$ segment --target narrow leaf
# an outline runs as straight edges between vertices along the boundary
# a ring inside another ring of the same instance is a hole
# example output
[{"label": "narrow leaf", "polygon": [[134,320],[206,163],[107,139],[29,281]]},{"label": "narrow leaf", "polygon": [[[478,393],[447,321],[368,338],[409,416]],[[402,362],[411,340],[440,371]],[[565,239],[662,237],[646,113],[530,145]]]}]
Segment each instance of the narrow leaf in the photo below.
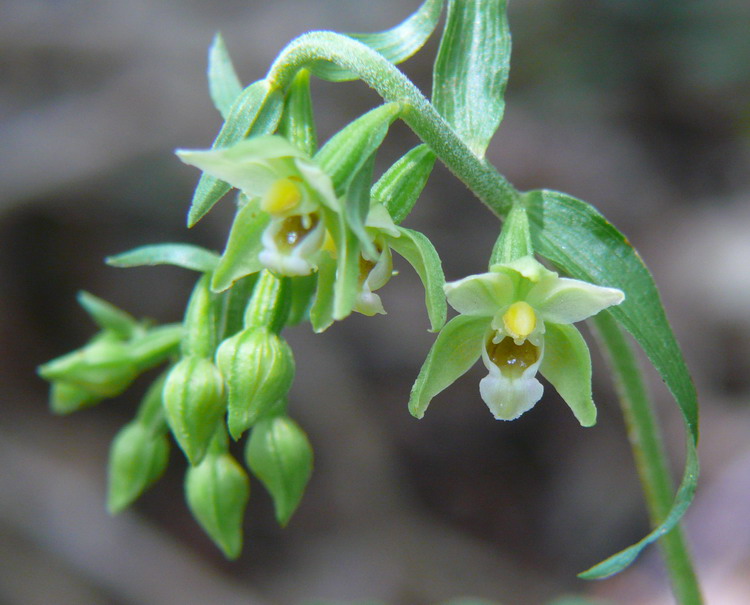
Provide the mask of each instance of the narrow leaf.
[{"label": "narrow leaf", "polygon": [[445,28],[436,60],[434,72],[432,101],[436,108],[477,156],[483,157],[490,140],[502,120],[504,109],[504,95],[508,77],[511,45],[511,39],[507,21],[505,0],[450,0]]},{"label": "narrow leaf", "polygon": [[669,514],[659,527],[641,541],[580,575],[587,579],[604,577],[616,573],[629,565],[643,548],[668,531],[678,523],[692,499],[697,481],[698,467],[696,452],[698,433],[697,396],[683,357],[665,314],[654,280],[638,254],[623,235],[589,204],[559,192],[540,190],[526,194],[525,201],[532,227],[532,238],[537,252],[574,277],[591,283],[619,288],[625,292],[626,298],[623,303],[607,311],[633,335],[663,379],[680,407],[687,430],[687,461],[681,484]]},{"label": "narrow leaf", "polygon": [[407,260],[418,274],[425,290],[425,302],[431,326],[431,331],[438,332],[445,322],[447,307],[444,291],[445,280],[440,259],[434,247],[428,238],[419,232],[399,227],[400,238],[387,238],[390,247]]},{"label": "narrow leaf", "polygon": [[224,119],[228,118],[232,105],[242,92],[242,86],[234,67],[222,36],[217,32],[209,49],[208,62],[208,74],[209,92],[213,103]]},{"label": "narrow leaf", "polygon": [[433,397],[449,386],[470,369],[480,357],[485,335],[489,325],[488,318],[459,315],[448,322],[441,330],[426,359],[412,388],[409,403],[409,412],[417,418],[422,418]]},{"label": "narrow leaf", "polygon": [[381,144],[391,123],[395,120],[402,111],[401,103],[387,103],[370,111],[348,125],[332,137],[320,150],[314,158],[325,173],[331,177],[337,195],[342,196],[347,190],[351,181],[371,157]]},{"label": "narrow leaf", "polygon": [[270,218],[268,214],[261,211],[257,200],[251,200],[238,210],[232,225],[225,250],[214,272],[211,285],[212,291],[221,292],[229,288],[238,280],[244,277],[260,271],[263,267],[259,260],[259,254],[263,247],[262,240],[262,234],[269,222]]},{"label": "narrow leaf", "polygon": [[195,245],[178,243],[164,243],[144,246],[107,258],[105,262],[111,266],[123,268],[145,266],[170,265],[201,272],[210,272],[216,267],[220,257],[214,252]]},{"label": "narrow leaf", "polygon": [[[228,147],[243,139],[274,132],[281,116],[283,105],[283,98],[281,92],[262,79],[245,88],[232,105],[225,122],[211,148],[216,149]],[[191,227],[201,219],[231,188],[228,184],[212,176],[203,174],[200,178],[193,197],[188,217],[188,226]]]},{"label": "narrow leaf", "polygon": [[384,175],[372,186],[371,197],[385,206],[396,224],[402,222],[411,211],[418,198],[425,186],[435,162],[435,155],[430,148],[423,144],[409,151],[386,171]]},{"label": "narrow leaf", "polygon": [[[404,61],[415,54],[425,43],[436,27],[442,10],[443,0],[425,0],[417,11],[396,27],[378,33],[350,33],[345,35],[359,41],[377,51],[392,63],[397,64]],[[315,65],[313,69],[316,76],[331,81],[342,81],[358,79],[356,75],[331,63],[322,62]]]}]

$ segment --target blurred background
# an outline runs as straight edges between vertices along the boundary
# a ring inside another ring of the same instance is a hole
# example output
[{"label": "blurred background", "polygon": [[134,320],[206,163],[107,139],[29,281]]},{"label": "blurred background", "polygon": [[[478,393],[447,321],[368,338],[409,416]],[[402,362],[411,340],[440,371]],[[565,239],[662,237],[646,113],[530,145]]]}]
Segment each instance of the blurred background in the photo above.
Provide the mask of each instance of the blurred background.
[{"label": "blurred background", "polygon": [[[594,350],[595,392],[600,420],[596,428],[582,430],[551,387],[533,410],[514,423],[494,422],[478,395],[479,367],[434,400],[426,418],[416,422],[405,409],[409,390],[431,343],[419,282],[408,266],[382,291],[387,317],[351,317],[317,337],[304,325],[288,331],[298,365],[290,412],[308,432],[316,451],[316,470],[301,508],[285,531],[275,526],[270,499],[254,482],[242,558],[227,563],[191,518],[182,497],[183,457],[175,448],[167,475],[131,509],[113,519],[105,514],[106,462],[110,439],[132,416],[148,379],[116,399],[69,417],[54,417],[47,410],[47,385],[34,375],[37,364],[82,345],[95,330],[74,299],[83,288],[135,314],[178,322],[195,276],[176,268],[113,269],[102,264],[105,256],[148,243],[180,240],[222,250],[233,211],[227,199],[192,230],[185,230],[185,216],[198,173],[175,159],[174,147],[207,148],[222,122],[209,101],[205,80],[206,51],[215,32],[221,29],[244,84],[262,78],[277,51],[305,30],[374,31],[393,26],[417,7],[418,1],[262,0],[0,0],[0,393],[0,602],[15,605],[66,603],[83,605],[237,603],[257,605],[381,601],[396,605],[429,604],[469,595],[508,605],[544,603],[562,594],[582,594],[616,604],[660,605],[672,602],[655,547],[650,549],[625,573],[604,582],[579,582],[574,574],[645,535],[648,525],[623,426],[606,367]],[[520,189],[560,189],[595,204],[638,248],[660,285],[665,305],[695,378],[702,404],[702,481],[686,522],[708,604],[729,605],[750,603],[750,440],[750,237],[750,4],[743,1],[529,0],[510,4],[514,51],[505,119],[487,157]],[[406,225],[423,231],[436,243],[448,280],[483,270],[499,224],[441,165]],[[360,82],[337,86],[316,81],[313,91],[321,140],[378,102],[377,96]],[[675,405],[655,375],[650,377],[677,478],[683,466],[683,430]],[[437,38],[402,68],[428,94]],[[395,125],[379,158],[380,171],[418,141],[404,125]]]}]

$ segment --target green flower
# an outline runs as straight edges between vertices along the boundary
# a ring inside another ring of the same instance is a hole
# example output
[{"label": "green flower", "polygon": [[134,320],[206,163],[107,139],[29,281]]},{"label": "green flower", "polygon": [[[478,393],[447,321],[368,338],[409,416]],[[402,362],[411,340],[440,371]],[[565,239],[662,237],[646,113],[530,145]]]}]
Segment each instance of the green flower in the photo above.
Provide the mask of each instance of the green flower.
[{"label": "green flower", "polygon": [[591,397],[591,364],[588,348],[580,333],[572,325],[624,300],[623,291],[558,276],[529,255],[510,262],[491,266],[490,271],[446,284],[445,291],[449,303],[461,314],[443,328],[413,389],[409,408],[420,418],[431,398],[464,373],[481,357],[489,374],[480,381],[480,394],[496,419],[512,420],[532,408],[542,396],[543,388],[536,376],[538,371],[556,388],[583,426],[592,426],[596,419],[596,410]]},{"label": "green flower", "polygon": [[178,155],[183,162],[197,167],[239,189],[268,219],[261,224],[259,261],[261,265],[281,275],[292,276],[308,275],[317,269],[319,256],[331,223],[342,210],[329,176],[305,153],[281,136],[269,135],[245,140],[229,148],[203,151],[178,150]]}]

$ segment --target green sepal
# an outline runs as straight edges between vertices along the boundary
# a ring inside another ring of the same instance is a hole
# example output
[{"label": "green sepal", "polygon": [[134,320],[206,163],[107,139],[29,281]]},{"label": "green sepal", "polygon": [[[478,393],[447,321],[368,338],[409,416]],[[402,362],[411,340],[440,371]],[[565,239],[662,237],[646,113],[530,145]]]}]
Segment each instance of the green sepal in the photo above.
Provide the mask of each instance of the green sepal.
[{"label": "green sepal", "polygon": [[50,394],[50,408],[53,413],[60,415],[67,415],[85,408],[91,407],[104,400],[106,397],[97,394],[75,384],[61,381],[55,381],[51,383]]},{"label": "green sepal", "polygon": [[236,440],[288,392],[294,377],[295,366],[292,352],[287,342],[263,326],[245,329],[221,344],[217,352],[216,360],[227,385],[228,397],[228,413],[227,424],[231,435]]},{"label": "green sepal", "polygon": [[347,191],[352,180],[369,160],[381,144],[391,123],[399,116],[403,109],[401,103],[387,103],[368,112],[348,125],[332,137],[317,153],[314,158],[323,171],[330,176],[337,196],[343,196]]},{"label": "green sepal", "polygon": [[[341,320],[348,316],[353,310],[359,290],[360,240],[354,232],[348,228],[339,215],[326,221],[336,247],[336,269],[333,284],[333,297],[332,316],[334,320]],[[318,292],[328,282],[319,278]],[[327,209],[323,209],[323,212],[332,213]]]},{"label": "green sepal", "polygon": [[176,243],[163,243],[165,244],[146,245],[105,259],[107,264],[114,267],[122,268],[163,265],[170,265],[200,272],[210,272],[216,267],[219,261],[219,256],[214,252],[192,244]]},{"label": "green sepal", "polygon": [[125,340],[131,337],[137,331],[139,324],[131,315],[108,302],[85,291],[80,291],[77,296],[78,302],[94,321],[102,330],[109,331],[115,334],[120,338]]},{"label": "green sepal", "polygon": [[185,480],[185,493],[187,502],[192,514],[207,534],[229,559],[236,559],[241,554],[243,539],[242,525],[246,506],[250,496],[250,484],[246,473],[233,457],[227,453],[211,453],[205,457],[201,463],[188,469]]},{"label": "green sepal", "polygon": [[118,513],[133,502],[152,484],[162,475],[167,466],[169,454],[169,441],[164,433],[155,434],[141,422],[134,421],[122,428],[115,438],[110,449],[108,477],[108,509],[111,514]]},{"label": "green sepal", "polygon": [[372,199],[383,204],[396,224],[402,222],[411,211],[418,198],[425,186],[434,166],[436,157],[434,153],[428,146],[421,144],[408,152],[389,168],[373,186],[371,192]]},{"label": "green sepal", "polygon": [[217,32],[209,49],[207,74],[208,78],[209,94],[214,105],[225,120],[229,118],[231,107],[242,91],[242,85],[237,75],[222,35]]},{"label": "green sepal", "polygon": [[290,279],[290,303],[289,314],[287,320],[287,325],[291,326],[296,325],[308,319],[314,294],[316,290],[318,277],[317,272],[307,276],[296,276]]},{"label": "green sepal", "polygon": [[525,193],[524,202],[532,227],[532,237],[536,251],[573,277],[592,283],[619,288],[626,293],[625,302],[606,311],[634,336],[670,390],[682,412],[687,434],[686,464],[682,479],[671,510],[663,522],[642,540],[579,575],[586,579],[602,578],[617,573],[629,565],[643,548],[657,539],[677,524],[692,500],[697,482],[698,462],[696,450],[698,435],[697,396],[683,357],[667,319],[653,278],[637,253],[625,237],[590,205],[565,194],[546,190]]},{"label": "green sepal", "polygon": [[211,274],[207,274],[201,276],[197,282],[189,299],[184,320],[184,331],[181,346],[183,356],[211,357],[215,349],[217,336],[215,332],[216,326],[215,317],[217,297],[210,290]]},{"label": "green sepal", "polygon": [[135,420],[154,434],[164,434],[168,429],[163,402],[163,395],[164,387],[169,370],[165,370],[150,386],[143,397],[137,413]]},{"label": "green sepal", "polygon": [[336,272],[337,268],[336,261],[326,254],[319,262],[319,266],[317,276],[317,286],[315,296],[310,311],[310,319],[314,332],[320,333],[326,330],[334,321],[333,315],[334,301],[334,285],[336,282]]},{"label": "green sepal", "polygon": [[[361,42],[379,53],[392,63],[397,64],[404,61],[415,54],[423,46],[434,30],[438,22],[442,10],[443,0],[425,0],[416,12],[394,28],[380,32],[372,33],[349,33],[345,35]],[[357,75],[328,62],[320,62],[313,65],[313,72],[320,78],[331,81],[338,82],[357,79]]]},{"label": "green sepal", "polygon": [[259,260],[259,254],[263,248],[262,235],[270,220],[270,216],[261,210],[258,198],[249,201],[238,209],[232,225],[225,250],[214,272],[211,284],[212,291],[221,292],[229,288],[238,280],[244,277],[260,271],[263,267]]},{"label": "green sepal", "polygon": [[507,21],[505,0],[451,0],[448,5],[446,23],[434,69],[432,101],[435,107],[478,158],[483,157],[490,140],[502,120],[504,109],[504,95],[508,77],[510,64],[511,39]]},{"label": "green sepal", "polygon": [[432,332],[438,332],[446,321],[447,306],[444,291],[445,280],[440,259],[434,247],[428,238],[419,232],[398,226],[400,236],[396,238],[385,236],[390,247],[407,260],[417,273],[425,289],[425,301]]},{"label": "green sepal", "polygon": [[570,324],[556,324],[545,321],[545,352],[539,371],[548,380],[570,408],[582,426],[589,427],[596,423],[597,411],[592,398],[591,385],[591,361],[588,346],[577,328]]},{"label": "green sepal", "polygon": [[277,520],[282,527],[287,524],[300,502],[313,469],[313,450],[303,430],[288,416],[277,416],[261,420],[254,426],[246,447],[246,462],[251,471],[264,485],[273,498]]},{"label": "green sepal", "polygon": [[359,246],[366,257],[373,258],[377,256],[377,252],[373,243],[372,238],[365,230],[365,224],[370,208],[370,193],[375,157],[374,152],[361,167],[350,183],[343,201],[342,213],[339,218],[343,228],[348,227],[356,236],[359,241]]},{"label": "green sepal", "polygon": [[[283,97],[280,91],[273,87],[264,79],[245,88],[232,105],[224,124],[212,145],[212,149],[216,149],[229,147],[244,139],[274,132],[280,119],[283,107]],[[188,216],[188,226],[192,227],[231,189],[230,185],[210,175],[202,174],[195,191]]]},{"label": "green sepal", "polygon": [[163,402],[168,424],[177,442],[192,465],[198,464],[203,458],[226,408],[223,378],[217,367],[208,359],[195,356],[188,356],[180,360],[169,372],[164,387]]},{"label": "green sepal", "polygon": [[449,386],[470,369],[481,355],[485,334],[490,324],[490,318],[460,315],[450,320],[441,330],[426,359],[412,388],[409,403],[409,412],[417,418],[422,418],[433,397]]},{"label": "green sepal", "polygon": [[508,264],[520,258],[533,255],[533,249],[527,213],[525,208],[518,204],[515,204],[505,219],[501,232],[493,247],[488,267],[498,264]]},{"label": "green sepal", "polygon": [[278,126],[279,133],[298,147],[311,157],[317,150],[317,134],[312,105],[310,90],[310,72],[305,69],[301,69],[294,78],[286,94],[283,113]]}]

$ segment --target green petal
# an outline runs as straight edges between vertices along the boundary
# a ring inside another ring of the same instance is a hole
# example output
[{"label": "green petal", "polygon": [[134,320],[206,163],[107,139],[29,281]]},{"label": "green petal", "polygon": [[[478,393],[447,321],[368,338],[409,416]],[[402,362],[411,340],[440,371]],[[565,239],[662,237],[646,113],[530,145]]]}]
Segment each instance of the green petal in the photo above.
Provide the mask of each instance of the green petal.
[{"label": "green petal", "polygon": [[425,302],[431,326],[431,331],[438,331],[445,322],[447,307],[444,291],[445,281],[440,259],[434,247],[428,238],[419,232],[399,227],[400,237],[394,238],[388,237],[387,241],[391,248],[407,260],[418,274],[425,290]]},{"label": "green petal", "polygon": [[619,289],[598,286],[579,280],[564,278],[551,278],[542,280],[532,288],[527,297],[527,302],[533,307],[539,311],[545,321],[561,324],[568,324],[577,322],[592,316],[610,306],[620,304],[624,299],[624,293]]},{"label": "green petal", "polygon": [[262,235],[270,219],[269,215],[261,211],[257,199],[249,202],[238,210],[231,228],[226,248],[213,274],[211,286],[213,291],[220,292],[230,288],[234,282],[248,275],[258,272],[263,266],[260,262],[258,256],[263,247],[262,242]]},{"label": "green petal", "polygon": [[316,294],[310,312],[310,319],[313,329],[317,333],[323,332],[334,322],[333,315],[334,285],[336,278],[336,261],[326,254],[324,258],[319,263]]},{"label": "green petal", "polygon": [[541,374],[556,388],[583,427],[593,426],[596,422],[597,411],[592,399],[591,386],[591,361],[588,347],[579,331],[573,326],[545,322],[545,351],[540,370]]},{"label": "green petal", "polygon": [[221,33],[217,33],[209,49],[208,66],[208,72],[209,92],[213,103],[224,119],[227,119],[232,105],[242,92],[242,86],[233,65]]},{"label": "green petal", "polygon": [[[418,10],[400,24],[388,30],[374,33],[351,33],[346,35],[365,44],[379,53],[392,63],[397,64],[409,58],[422,47],[436,27],[442,8],[443,0],[425,0]],[[313,70],[316,76],[331,81],[343,81],[357,79],[357,75],[330,63],[322,62],[315,65]]]},{"label": "green petal", "polygon": [[177,150],[176,154],[184,163],[192,165],[242,191],[251,197],[261,197],[275,181],[284,175],[268,164],[267,160],[285,157],[307,158],[307,155],[282,137],[270,135],[241,141],[233,146],[221,149],[203,150]]},{"label": "green petal", "polygon": [[443,327],[431,349],[412,388],[409,403],[409,412],[417,418],[422,418],[432,398],[450,385],[470,369],[479,358],[484,344],[484,337],[489,325],[488,319],[484,317],[474,317],[461,315],[454,318]]},{"label": "green petal", "polygon": [[462,314],[474,316],[492,317],[503,307],[513,302],[514,288],[513,280],[507,274],[495,272],[491,272],[470,276],[454,282],[450,282],[445,285],[445,293],[450,304]]}]

